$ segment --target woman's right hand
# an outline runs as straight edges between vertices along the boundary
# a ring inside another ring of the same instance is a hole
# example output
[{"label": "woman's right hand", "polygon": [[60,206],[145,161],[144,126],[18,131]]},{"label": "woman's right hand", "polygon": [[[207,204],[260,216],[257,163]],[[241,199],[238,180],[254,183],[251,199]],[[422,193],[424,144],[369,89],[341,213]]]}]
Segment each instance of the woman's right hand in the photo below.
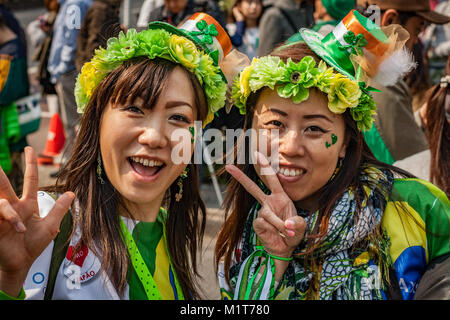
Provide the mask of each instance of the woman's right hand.
[{"label": "woman's right hand", "polygon": [[244,16],[241,12],[237,6],[235,6],[234,8],[233,6],[232,12],[234,17],[236,21],[245,21],[245,17]]},{"label": "woman's right hand", "polygon": [[306,227],[306,222],[302,217],[298,216],[297,211],[293,202],[285,192],[282,187],[275,172],[265,156],[258,152],[256,152],[257,163],[267,171],[266,179],[268,186],[271,191],[271,195],[266,195],[259,187],[259,186],[234,165],[228,165],[224,168],[262,205],[257,217],[253,223],[253,227],[267,252],[274,255],[285,258],[291,257],[292,253],[304,238]]},{"label": "woman's right hand", "polygon": [[34,150],[30,147],[25,147],[25,159],[26,165],[22,197],[18,199],[5,173],[0,169],[0,290],[13,296],[18,296],[29,269],[33,263],[58,233],[61,221],[76,196],[71,192],[66,192],[57,200],[54,206],[45,218],[40,218],[37,198],[38,188],[38,173],[37,160]]}]

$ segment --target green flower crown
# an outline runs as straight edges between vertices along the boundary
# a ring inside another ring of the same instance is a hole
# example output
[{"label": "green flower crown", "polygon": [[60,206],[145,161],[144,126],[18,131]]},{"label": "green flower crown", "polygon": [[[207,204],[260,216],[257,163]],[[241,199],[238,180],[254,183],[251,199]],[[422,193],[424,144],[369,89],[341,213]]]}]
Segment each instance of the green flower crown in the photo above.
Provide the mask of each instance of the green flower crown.
[{"label": "green flower crown", "polygon": [[95,89],[107,74],[119,66],[125,61],[135,57],[145,56],[151,59],[158,57],[180,64],[194,74],[204,89],[209,110],[205,124],[213,119],[214,113],[225,105],[226,93],[227,88],[226,81],[222,76],[220,69],[208,54],[197,48],[194,42],[184,37],[172,34],[162,29],[154,29],[144,30],[138,33],[135,29],[129,29],[127,33],[120,32],[119,36],[108,40],[106,49],[102,48],[96,50],[94,56],[90,62],[84,64],[77,78],[75,89],[75,96],[79,113],[83,113]]},{"label": "green flower crown", "polygon": [[298,104],[308,99],[309,95],[309,88],[315,87],[328,95],[328,109],[335,114],[343,114],[348,108],[359,130],[370,130],[376,110],[375,102],[363,83],[360,84],[339,73],[334,73],[332,68],[327,68],[325,61],[320,61],[317,67],[314,59],[310,56],[306,56],[300,62],[295,63],[289,58],[285,63],[277,56],[266,56],[258,59],[254,58],[250,66],[246,67],[234,81],[232,91],[232,97],[241,114],[245,114],[247,99],[253,93],[264,87],[276,90],[279,96],[285,98],[291,98],[294,103]]}]

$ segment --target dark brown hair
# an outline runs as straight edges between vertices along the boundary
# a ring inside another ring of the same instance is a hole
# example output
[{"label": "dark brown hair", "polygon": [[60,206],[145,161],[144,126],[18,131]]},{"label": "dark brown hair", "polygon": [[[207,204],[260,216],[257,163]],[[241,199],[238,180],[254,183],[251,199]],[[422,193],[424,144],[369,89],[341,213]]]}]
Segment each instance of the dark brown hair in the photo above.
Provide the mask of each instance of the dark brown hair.
[{"label": "dark brown hair", "polygon": [[[445,105],[449,87],[440,87],[440,84],[436,84],[431,90],[431,94],[427,102],[427,107],[425,116],[426,122],[425,128],[431,154],[430,173],[430,181],[438,186],[445,192],[447,196],[450,196],[450,126],[446,118],[445,111]],[[445,71],[445,75],[450,75],[450,57],[448,57]]]},{"label": "dark brown hair", "polygon": [[[364,164],[369,164],[382,169],[390,169],[402,176],[412,177],[409,173],[381,162],[376,159],[366,143],[363,134],[358,130],[357,126],[350,113],[346,111],[343,115],[346,127],[346,155],[336,176],[319,190],[320,195],[318,200],[319,206],[319,214],[318,219],[321,223],[317,224],[318,230],[312,230],[312,236],[309,236],[306,253],[311,264],[315,264],[312,254],[314,250],[314,239],[321,239],[327,234],[329,218],[336,202],[350,186],[358,190],[363,186],[360,178]],[[250,210],[256,201],[242,186],[237,180],[231,178],[225,200],[225,210],[227,214],[227,218],[219,234],[215,249],[216,269],[221,259],[223,259],[226,279],[229,280],[228,270],[230,269],[232,258],[241,239],[246,221]],[[280,57],[284,62],[289,58],[298,63],[304,56],[312,56],[318,63],[319,59],[305,43],[297,43],[292,45],[282,46],[275,50],[271,55]],[[259,92],[250,95],[247,104],[247,111],[244,126],[244,130],[251,128],[253,115]],[[251,180],[257,181],[258,177],[253,165],[248,162],[242,165],[237,165]],[[383,198],[387,197],[388,190],[384,189],[381,185],[367,185]],[[359,194],[355,192],[356,208],[355,220],[357,219],[363,200]],[[245,151],[249,150],[248,144]],[[374,229],[374,233],[379,231]]]},{"label": "dark brown hair", "polygon": [[[69,190],[74,192],[77,197],[78,214],[73,216],[74,223],[72,234],[78,227],[81,232],[81,238],[77,248],[85,244],[98,256],[103,257],[102,268],[107,271],[116,290],[122,295],[127,283],[127,272],[130,264],[127,248],[122,239],[118,216],[118,208],[125,209],[133,219],[133,216],[126,208],[120,194],[103,174],[104,184],[99,181],[96,171],[98,155],[100,151],[99,138],[100,134],[99,130],[103,112],[109,102],[121,104],[132,102],[139,97],[145,102],[144,108],[152,108],[165,87],[169,84],[167,80],[171,72],[179,65],[163,59],[136,58],[127,61],[107,75],[94,91],[81,120],[80,128],[71,157],[59,174],[55,187],[47,188],[48,191],[63,192]],[[198,276],[197,261],[197,252],[201,247],[206,221],[206,208],[200,196],[197,175],[197,166],[189,164],[189,174],[183,181],[185,188],[180,202],[175,201],[175,195],[179,190],[175,180],[166,193],[164,205],[169,215],[165,224],[168,251],[175,272],[186,299],[197,299],[199,295],[194,276]],[[198,117],[201,121],[206,118],[207,108],[205,95],[195,75],[184,69],[194,89],[195,103],[198,109]]]}]

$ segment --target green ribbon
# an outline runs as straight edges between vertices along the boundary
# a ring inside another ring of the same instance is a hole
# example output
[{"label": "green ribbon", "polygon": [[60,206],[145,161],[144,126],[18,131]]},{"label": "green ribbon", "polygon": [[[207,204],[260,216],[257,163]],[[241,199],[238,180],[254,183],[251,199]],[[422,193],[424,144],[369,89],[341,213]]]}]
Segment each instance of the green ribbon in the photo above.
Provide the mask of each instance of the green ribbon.
[{"label": "green ribbon", "polygon": [[151,274],[139,251],[135,242],[132,236],[127,227],[121,218],[119,217],[122,234],[125,238],[124,240],[126,244],[130,257],[133,267],[138,276],[143,287],[149,300],[162,300],[161,295]]},{"label": "green ribbon", "polygon": [[[269,268],[270,268],[272,275],[270,286],[270,295],[269,299],[274,299],[275,265],[272,258],[264,249],[263,251],[262,246],[256,246],[256,250],[252,253],[248,259],[244,267],[241,285],[238,292],[237,300],[259,300],[263,289],[267,279],[268,273]],[[250,273],[250,269],[253,263],[255,258],[265,258],[263,262],[259,265],[256,271],[254,271],[253,276],[249,277]],[[255,288],[256,279],[260,273],[261,268],[265,267],[261,277],[258,281],[258,284]],[[248,283],[245,279],[249,279]]]}]

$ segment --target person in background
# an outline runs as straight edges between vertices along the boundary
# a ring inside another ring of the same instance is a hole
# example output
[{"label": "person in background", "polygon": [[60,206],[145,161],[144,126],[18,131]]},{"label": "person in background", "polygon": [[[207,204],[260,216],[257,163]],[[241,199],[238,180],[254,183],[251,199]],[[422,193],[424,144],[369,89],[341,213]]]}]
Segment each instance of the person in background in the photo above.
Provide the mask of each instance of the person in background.
[{"label": "person in background", "polygon": [[257,56],[263,56],[269,54],[273,49],[298,31],[301,27],[312,27],[314,24],[314,6],[311,0],[268,0],[264,5],[264,13],[261,18],[259,32],[260,41],[258,49]]},{"label": "person in background", "polygon": [[166,22],[175,26],[179,25],[182,22],[188,17],[197,12],[203,12],[209,14],[219,22],[221,26],[225,26],[225,21],[224,16],[219,7],[216,1],[212,0],[164,0],[164,4],[153,10],[150,14],[148,22],[159,21]]},{"label": "person in background", "polygon": [[58,0],[45,0],[44,5],[47,11],[46,13],[39,16],[36,21],[34,21],[28,25],[27,30],[28,34],[31,40],[34,34],[42,34],[39,38],[40,41],[35,43],[33,47],[35,47],[32,59],[38,62],[38,69],[37,74],[42,90],[42,95],[46,97],[47,102],[50,112],[57,112],[58,108],[57,98],[55,86],[50,80],[51,76],[48,70],[48,63],[53,35],[53,26],[59,10],[59,5]]},{"label": "person in background", "polygon": [[13,188],[16,192],[22,189],[23,179],[23,175],[22,156],[24,148],[27,144],[26,137],[21,134],[17,108],[15,101],[29,94],[29,86],[26,44],[23,37],[24,33],[17,20],[7,8],[1,5],[0,9],[0,165],[6,173],[11,182]]},{"label": "person in background", "polygon": [[[105,34],[107,28],[120,24],[119,10],[122,0],[94,0],[94,1],[87,11],[84,19],[82,23],[78,38],[75,57],[75,64],[77,72],[81,72],[81,67],[92,58],[95,50],[101,45],[106,43]],[[117,34],[111,36],[118,36],[118,31]]]},{"label": "person in background", "polygon": [[[429,65],[430,78],[433,84],[439,83],[440,78],[444,76],[443,72],[445,68],[447,57],[450,53],[450,24],[432,24],[426,28],[426,29],[421,37],[425,48],[424,48]],[[450,15],[450,1],[446,0],[441,0],[435,5],[434,11],[446,15]]]},{"label": "person in background", "polygon": [[448,58],[445,70],[445,74],[441,79],[440,83],[433,86],[428,92],[428,97],[427,101],[420,109],[415,112],[416,118],[420,127],[424,128],[430,148],[395,163],[396,166],[410,172],[418,177],[429,181],[441,188],[450,197],[450,98],[449,94],[450,72],[450,58]]},{"label": "person in background", "polygon": [[26,41],[26,36],[24,31],[19,22],[8,7],[3,3],[8,2],[4,0],[0,0],[0,13],[2,14],[4,23],[7,26],[18,36],[22,44],[27,48]]},{"label": "person in background", "polygon": [[410,90],[412,97],[412,108],[413,112],[415,112],[422,107],[425,102],[427,98],[426,94],[432,85],[430,80],[429,71],[429,65],[428,60],[425,54],[424,46],[422,40],[419,38],[418,42],[413,46],[412,52],[414,56],[414,60],[416,61],[416,68],[409,73],[405,79],[405,83],[406,82]]},{"label": "person in background", "polygon": [[[372,93],[378,106],[378,110],[372,130],[365,133],[366,141],[377,159],[390,164],[427,149],[428,145],[425,135],[416,124],[413,113],[411,91],[403,78],[394,83],[388,84],[375,80],[372,86],[381,91]],[[439,24],[444,24],[450,21],[450,17],[431,11],[428,0],[412,0],[407,3],[401,0],[357,0],[357,6],[361,13],[369,16],[373,15],[365,10],[373,4],[380,8],[380,19],[381,27],[386,27],[392,24],[399,24],[409,32],[409,38],[406,43],[406,47],[410,52],[418,40],[418,36],[428,22]]]},{"label": "person in background", "polygon": [[139,14],[137,24],[137,28],[139,29],[143,28],[147,28],[149,21],[150,15],[153,10],[163,5],[164,4],[164,0],[145,0],[142,5]]},{"label": "person in background", "polygon": [[332,31],[334,28],[356,4],[356,0],[315,0],[315,9],[314,16],[315,24],[313,30],[325,35]]},{"label": "person in background", "polygon": [[251,61],[256,55],[259,42],[259,22],[263,11],[262,0],[237,0],[232,8],[232,17],[235,22],[227,24],[227,29],[230,34],[232,43],[235,48],[247,55]]},{"label": "person in background", "polygon": [[48,70],[51,77],[51,81],[55,86],[59,100],[62,119],[65,128],[66,138],[63,154],[69,154],[74,142],[76,134],[76,127],[79,122],[79,116],[76,110],[77,109],[74,95],[74,91],[77,72],[75,65],[75,57],[78,35],[85,15],[88,9],[92,4],[92,0],[59,0],[60,8],[54,24],[54,30],[53,37],[48,64]]}]

